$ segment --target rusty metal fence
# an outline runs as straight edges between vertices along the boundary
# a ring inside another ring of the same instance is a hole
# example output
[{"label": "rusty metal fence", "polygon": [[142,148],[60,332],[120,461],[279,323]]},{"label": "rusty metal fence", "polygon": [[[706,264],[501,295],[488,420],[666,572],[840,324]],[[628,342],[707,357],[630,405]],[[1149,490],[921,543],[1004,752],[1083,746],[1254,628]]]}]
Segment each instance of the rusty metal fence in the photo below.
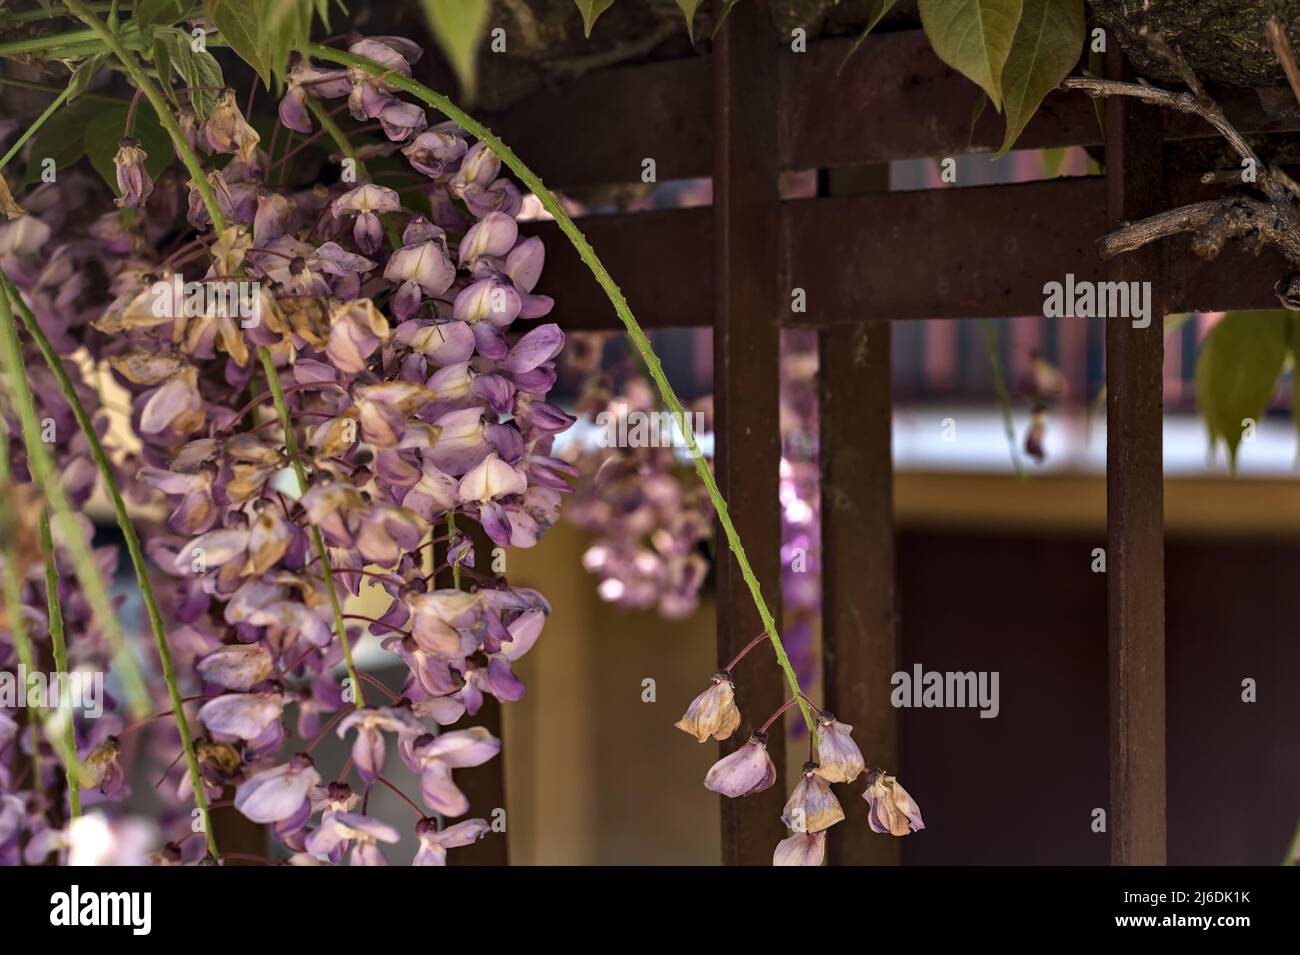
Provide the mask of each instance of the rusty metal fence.
[{"label": "rusty metal fence", "polygon": [[[643,158],[655,158],[659,180],[711,177],[713,207],[597,216],[580,223],[645,327],[713,327],[715,360],[716,474],[770,606],[780,613],[777,398],[780,327],[815,327],[820,335],[825,701],[838,718],[855,726],[874,764],[906,768],[907,754],[898,752],[896,716],[886,694],[865,689],[885,685],[897,666],[891,445],[890,322],[934,318],[968,319],[1041,314],[1044,284],[1072,272],[1078,280],[1152,281],[1155,296],[1150,328],[1109,320],[1106,330],[1111,859],[1115,865],[1165,862],[1165,760],[1161,326],[1164,312],[1277,307],[1272,288],[1283,264],[1271,251],[1255,257],[1231,248],[1212,264],[1194,257],[1185,239],[1170,240],[1104,263],[1093,242],[1115,225],[1200,196],[1200,181],[1165,172],[1165,143],[1215,135],[1197,119],[1124,100],[1106,102],[1104,131],[1086,94],[1050,94],[1018,143],[1019,148],[1082,146],[1104,149],[1105,175],[1009,185],[889,193],[887,167],[890,160],[990,152],[1002,139],[1000,120],[987,114],[972,124],[977,88],[937,60],[919,30],[872,36],[838,74],[850,42],[822,40],[798,54],[778,41],[759,2],[734,8],[708,56],[600,72],[493,119],[493,126],[556,188],[639,182]],[[742,800],[721,800],[724,863],[767,864],[781,828],[782,789],[775,787]],[[559,321],[569,331],[622,328],[590,274],[557,235],[545,281],[565,291]],[[718,566],[717,653],[720,664],[762,628],[743,581],[724,551]],[[828,833],[832,864],[898,863],[900,841],[874,836],[861,820]],[[780,672],[753,654],[735,670],[742,712],[767,715],[784,701]],[[1247,134],[1294,130],[1295,118],[1268,113],[1248,89],[1218,97],[1239,130]],[[828,170],[817,198],[783,201],[778,180],[783,170]],[[1112,42],[1106,73],[1124,75],[1123,55]],[[780,770],[787,755],[775,734],[768,745]],[[484,798],[504,806],[500,774]],[[790,308],[795,288],[806,294],[806,312]]]}]

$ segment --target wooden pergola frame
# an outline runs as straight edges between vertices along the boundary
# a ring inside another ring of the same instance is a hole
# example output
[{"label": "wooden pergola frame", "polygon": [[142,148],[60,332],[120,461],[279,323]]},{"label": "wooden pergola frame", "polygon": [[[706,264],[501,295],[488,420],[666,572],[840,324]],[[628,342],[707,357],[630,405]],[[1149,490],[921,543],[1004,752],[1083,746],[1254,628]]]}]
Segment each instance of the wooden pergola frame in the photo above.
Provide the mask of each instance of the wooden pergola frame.
[{"label": "wooden pergola frame", "polygon": [[[780,549],[778,397],[779,333],[783,325],[816,328],[820,336],[825,701],[838,718],[853,725],[870,764],[898,769],[897,717],[885,692],[867,693],[867,674],[880,687],[897,668],[889,346],[891,321],[933,318],[972,319],[1041,313],[1044,284],[1072,271],[1078,279],[1153,282],[1151,327],[1112,319],[1106,327],[1110,751],[1109,836],[1112,864],[1165,863],[1165,719],[1162,422],[1163,315],[1168,311],[1277,307],[1272,285],[1286,270],[1280,256],[1229,249],[1213,264],[1195,258],[1186,239],[1168,240],[1104,263],[1093,242],[1111,228],[1205,193],[1197,179],[1165,176],[1163,142],[1216,135],[1198,119],[1115,98],[1105,104],[1105,176],[1010,185],[889,193],[888,161],[991,151],[1001,140],[1001,119],[987,114],[971,128],[975,87],[936,59],[920,30],[872,36],[838,74],[849,41],[814,41],[802,55],[779,43],[760,1],[735,6],[708,56],[602,72],[531,100],[493,123],[551,186],[563,187],[637,181],[643,157],[654,157],[660,180],[711,176],[713,207],[591,217],[580,223],[645,327],[713,327],[715,357],[716,473],[768,601],[780,618]],[[721,801],[724,863],[765,865],[785,831],[779,818],[786,793],[780,785],[745,799]],[[558,319],[568,330],[619,329],[616,315],[577,257],[556,234],[544,282],[565,291]],[[1019,140],[1018,148],[1102,145],[1103,135],[1087,95],[1051,94]],[[717,658],[723,662],[763,627],[734,563],[720,550],[717,608]],[[754,652],[734,670],[745,725],[722,749],[731,749],[787,696],[783,678],[767,656]],[[897,863],[902,841],[872,834],[852,807],[848,823],[828,832],[831,863]],[[832,185],[815,199],[782,200],[781,171],[856,167],[853,195]],[[1295,130],[1294,117],[1268,115],[1250,90],[1228,90],[1218,100],[1243,134]],[[1125,58],[1112,37],[1106,75],[1124,77]],[[768,746],[782,773],[787,756],[779,733]],[[806,292],[807,312],[791,311],[792,288]],[[494,804],[505,805],[498,771]]]}]

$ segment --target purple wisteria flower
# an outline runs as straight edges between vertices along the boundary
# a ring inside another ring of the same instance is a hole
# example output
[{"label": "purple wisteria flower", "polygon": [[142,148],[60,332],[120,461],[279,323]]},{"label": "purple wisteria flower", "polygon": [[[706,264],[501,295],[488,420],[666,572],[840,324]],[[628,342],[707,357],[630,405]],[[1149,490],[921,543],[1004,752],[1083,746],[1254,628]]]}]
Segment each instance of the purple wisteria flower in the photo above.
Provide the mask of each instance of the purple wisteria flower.
[{"label": "purple wisteria flower", "polygon": [[706,788],[732,798],[762,791],[772,786],[776,781],[776,771],[775,766],[767,750],[765,736],[755,733],[749,740],[734,752],[722,758],[710,768],[705,779]]},{"label": "purple wisteria flower", "polygon": [[[307,180],[279,142],[285,129],[263,139],[232,90],[222,91],[202,118],[188,105],[175,118],[203,173],[197,182],[176,162],[152,180],[139,144],[123,143],[114,163],[123,218],[101,184],[73,169],[20,195],[26,215],[0,226],[0,265],[68,366],[80,398],[98,425],[106,414],[82,367],[112,379],[124,411],[104,436],[117,482],[132,505],[158,517],[139,524],[165,632],[187,706],[199,779],[192,780],[171,720],[72,717],[84,802],[118,816],[137,765],[163,778],[156,863],[193,864],[206,859],[182,806],[199,786],[213,802],[233,787],[235,810],[269,830],[292,861],[380,864],[398,829],[367,814],[365,798],[373,785],[415,786],[431,812],[455,818],[471,810],[452,773],[498,756],[501,743],[481,726],[439,730],[478,712],[487,697],[515,701],[525,692],[513,666],[540,639],[550,608],[545,599],[475,562],[476,523],[498,547],[531,547],[557,520],[573,469],[551,450],[573,419],[549,399],[565,339],[557,324],[538,324],[555,304],[538,290],[546,254],[539,238],[520,233],[521,194],[490,150],[453,124],[437,122],[383,78],[358,70],[326,70],[300,57],[290,71],[277,113],[286,129],[311,133],[310,99],[376,129],[350,131],[360,154],[405,160],[422,187],[412,209],[379,170],[329,185]],[[18,859],[24,846],[71,852],[61,808],[50,804],[60,763],[54,746],[0,708],[0,863]],[[97,490],[98,470],[59,387],[34,349],[24,354],[41,418],[55,423],[50,448],[69,498],[79,507]],[[106,670],[113,655],[57,545],[64,620],[78,665]],[[369,630],[406,669],[395,691],[350,672],[341,637],[353,644]],[[421,825],[417,864],[432,865],[489,831],[483,819],[447,826]],[[349,49],[407,77],[420,48],[399,37],[360,38]],[[22,612],[34,632],[47,632],[42,553],[21,564]],[[330,730],[352,742],[349,762],[319,769],[308,754]],[[5,409],[10,457],[25,483],[17,420]],[[17,771],[16,753],[40,754],[40,779]],[[0,621],[0,667],[15,659],[12,635]],[[158,715],[171,708],[161,678],[149,673]],[[116,548],[95,552],[107,579],[116,571]],[[286,433],[274,391],[289,414]],[[183,104],[198,91],[172,90]],[[392,742],[402,762],[385,759]]]}]

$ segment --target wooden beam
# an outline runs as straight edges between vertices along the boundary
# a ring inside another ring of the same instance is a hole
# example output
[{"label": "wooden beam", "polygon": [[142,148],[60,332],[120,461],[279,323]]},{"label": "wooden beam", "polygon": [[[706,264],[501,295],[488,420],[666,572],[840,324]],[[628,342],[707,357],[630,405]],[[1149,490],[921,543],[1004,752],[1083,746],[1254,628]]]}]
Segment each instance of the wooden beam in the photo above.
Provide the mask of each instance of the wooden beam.
[{"label": "wooden beam", "polygon": [[[782,203],[780,211],[788,244],[791,275],[810,297],[807,313],[783,313],[783,320],[801,327],[828,327],[875,315],[886,320],[1010,317],[1041,314],[1045,281],[1062,281],[1067,270],[1078,280],[1103,281],[1107,271],[1095,251],[1094,241],[1107,231],[1104,181],[1096,176],[1029,183],[795,200]],[[639,321],[649,328],[709,326],[714,277],[709,246],[713,236],[712,209],[688,209],[586,218],[579,223],[621,285]],[[1168,312],[1278,308],[1273,286],[1290,269],[1279,253],[1267,248],[1258,255],[1231,241],[1217,259],[1207,262],[1193,254],[1187,238],[1175,237],[1155,244],[1164,268]],[[546,239],[549,257],[538,291],[551,291],[561,303],[555,318],[566,330],[620,330],[622,326],[595,280],[552,223],[538,223],[528,228]],[[1166,193],[1168,206],[1223,194],[1187,181],[1174,183]],[[998,223],[1017,223],[1019,228],[1002,231]]]},{"label": "wooden beam", "polygon": [[[1153,307],[1148,328],[1135,328],[1130,320],[1106,319],[1107,470],[1110,787],[1109,831],[1112,865],[1162,865],[1166,862],[1165,768],[1164,550],[1162,433],[1163,359],[1163,291],[1161,250],[1149,247],[1109,261],[1106,278],[1115,282],[1151,282]],[[1116,96],[1106,102],[1106,209],[1110,227],[1160,211],[1164,204],[1160,110]],[[1106,58],[1106,75],[1119,80],[1128,70],[1117,45]]]},{"label": "wooden beam", "polygon": [[[780,622],[779,389],[779,310],[788,297],[780,285],[778,169],[776,162],[776,57],[765,1],[736,5],[726,20],[714,52],[714,236],[715,474],[774,618]],[[778,769],[777,783],[765,791],[738,799],[721,798],[723,863],[769,865],[776,843],[786,835],[780,817],[786,797],[784,731],[778,722],[768,735],[768,749]],[[724,754],[737,748],[784,700],[789,693],[769,647],[759,646],[733,670],[743,721],[739,731],[720,746]],[[720,543],[717,564],[718,659],[720,667],[764,628],[736,562]],[[665,272],[663,282],[681,283],[681,277]]]},{"label": "wooden beam", "polygon": [[[807,169],[994,151],[1003,137],[1002,117],[989,108],[971,125],[979,88],[940,61],[919,29],[871,35],[839,72],[852,42],[849,38],[817,41],[804,53],[779,57],[777,83],[781,121],[776,148],[781,169]],[[489,125],[526,158],[552,188],[639,181],[642,159],[655,157],[659,181],[710,176],[713,135],[707,96],[715,60],[710,54],[596,71],[534,96],[489,119]],[[1091,103],[1085,93],[1050,93],[1016,144],[1021,149],[1102,144],[1101,132]],[[1293,132],[1300,127],[1295,109],[1266,109],[1253,89],[1217,89],[1212,92],[1242,133]],[[1214,137],[1217,133],[1195,116],[1171,115],[1164,132],[1169,139]]]},{"label": "wooden beam", "polygon": [[[825,708],[839,720],[854,727],[854,737],[873,765],[899,772],[897,713],[887,695],[867,688],[886,686],[898,666],[895,593],[890,322],[880,320],[828,326],[819,331],[819,380],[821,468],[822,624],[823,699]],[[870,831],[860,783],[834,786],[846,813],[846,822],[828,830],[827,855],[831,865],[897,865],[901,859],[902,840]],[[819,192],[839,196],[889,190],[887,165],[824,171]]]}]

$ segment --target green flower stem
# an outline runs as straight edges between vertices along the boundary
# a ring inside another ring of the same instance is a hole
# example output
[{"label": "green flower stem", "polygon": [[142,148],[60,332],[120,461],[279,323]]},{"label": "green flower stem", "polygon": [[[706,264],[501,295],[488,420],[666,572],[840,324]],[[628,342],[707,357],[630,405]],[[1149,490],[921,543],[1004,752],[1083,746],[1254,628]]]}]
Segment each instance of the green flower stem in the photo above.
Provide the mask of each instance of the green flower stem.
[{"label": "green flower stem", "polygon": [[34,481],[42,490],[51,508],[64,545],[67,549],[88,602],[119,664],[126,694],[134,716],[142,717],[151,711],[150,698],[134,658],[128,651],[124,635],[96,559],[60,482],[50,450],[42,439],[42,425],[37,413],[34,398],[25,374],[21,346],[10,302],[22,300],[0,272],[3,293],[0,297],[0,363],[10,381],[10,398],[21,423],[21,429],[28,457],[28,467]]},{"label": "green flower stem", "polygon": [[[321,124],[322,127],[345,157],[352,160],[359,176],[364,182],[373,182],[365,163],[358,155],[354,147],[323,105],[314,96],[307,96],[306,101],[309,108]],[[384,225],[387,236],[395,250],[402,247],[400,235],[391,221],[385,221]]]},{"label": "green flower stem", "polygon": [[[7,86],[15,88],[55,94],[62,92],[67,87],[62,87],[6,77],[0,77],[0,86]],[[121,97],[85,92],[80,94],[80,98],[108,103],[125,103],[129,101]]]},{"label": "green flower stem", "polygon": [[387,71],[378,63],[311,42],[302,52],[313,57],[362,70],[415,97],[454,121],[487,145],[521,180],[538,198],[576,249],[608,296],[634,345],[645,361],[650,374],[684,434],[697,471],[709,494],[732,553],[745,580],[766,631],[769,635],[779,664],[785,675],[810,731],[814,725],[811,713],[802,696],[798,680],[779,635],[775,621],[763,598],[760,585],[751,567],[720,490],[691,430],[682,405],[663,371],[659,360],[621,292],[590,245],[556,198],[511,149],[488,129],[444,96],[401,74]]},{"label": "green flower stem", "polygon": [[[59,674],[68,673],[68,657],[62,612],[59,600],[59,580],[48,510],[43,508],[40,522],[41,545],[46,556],[44,572],[48,619],[56,669]],[[81,815],[80,789],[76,752],[75,731],[71,710],[65,716],[63,744],[65,752],[64,760],[71,818],[75,819]]]},{"label": "green flower stem", "polygon": [[84,55],[95,52],[96,48],[102,46],[101,37],[91,30],[79,30],[0,43],[0,57],[41,53],[58,54],[60,58]]},{"label": "green flower stem", "polygon": [[88,25],[92,34],[103,40],[121,63],[130,79],[149,101],[164,128],[171,138],[178,154],[186,168],[208,211],[216,234],[221,235],[226,226],[210,184],[198,159],[188,144],[162,93],[116,34],[93,14],[82,0],[66,0],[66,7]]},{"label": "green flower stem", "polygon": [[7,152],[0,159],[0,170],[2,170],[21,148],[60,107],[67,99],[72,91],[70,85],[61,91],[56,99],[50,103],[43,113],[29,126]]},{"label": "green flower stem", "polygon": [[[13,302],[25,326],[57,380],[87,441],[93,459],[99,468],[107,492],[113,504],[118,525],[125,541],[156,643],[176,725],[184,748],[196,805],[202,814],[209,851],[218,856],[197,759],[184,710],[183,700],[179,690],[162,619],[149,579],[141,543],[128,514],[111,467],[90,417],[80,400],[62,362],[14,286],[0,272],[0,317],[10,315],[9,302]],[[144,709],[137,716],[147,715],[151,709],[146,696]],[[90,588],[83,582],[89,596]],[[80,540],[79,532],[73,539]]]},{"label": "green flower stem", "polygon": [[[14,528],[14,515],[11,511],[8,487],[0,497],[0,552],[4,559],[3,592],[6,624],[11,634],[20,662],[29,674],[36,672],[37,668],[23,612],[23,601]],[[12,481],[12,471],[8,450],[8,426],[0,417],[0,481],[7,485]],[[42,788],[39,744],[32,747],[31,759],[35,789]],[[38,720],[43,728],[47,726],[45,711],[32,709],[28,718]],[[19,694],[26,692],[24,687],[18,687]]]},{"label": "green flower stem", "polygon": [[[311,524],[309,531],[321,568],[334,619],[335,631],[342,648],[348,675],[353,688],[355,705],[358,709],[365,706],[363,689],[357,674],[335,583],[333,570],[326,545],[319,527]],[[299,485],[300,493],[307,490],[307,481],[289,409],[286,403],[282,385],[270,351],[266,346],[259,346],[258,354],[267,378],[279,420],[285,435],[286,449]]]},{"label": "green flower stem", "polygon": [[[447,516],[447,526],[449,542],[449,548],[455,545],[456,529],[455,515],[454,511],[448,511]],[[453,587],[458,591],[461,587],[461,573],[458,561],[452,561],[452,569]]]}]

